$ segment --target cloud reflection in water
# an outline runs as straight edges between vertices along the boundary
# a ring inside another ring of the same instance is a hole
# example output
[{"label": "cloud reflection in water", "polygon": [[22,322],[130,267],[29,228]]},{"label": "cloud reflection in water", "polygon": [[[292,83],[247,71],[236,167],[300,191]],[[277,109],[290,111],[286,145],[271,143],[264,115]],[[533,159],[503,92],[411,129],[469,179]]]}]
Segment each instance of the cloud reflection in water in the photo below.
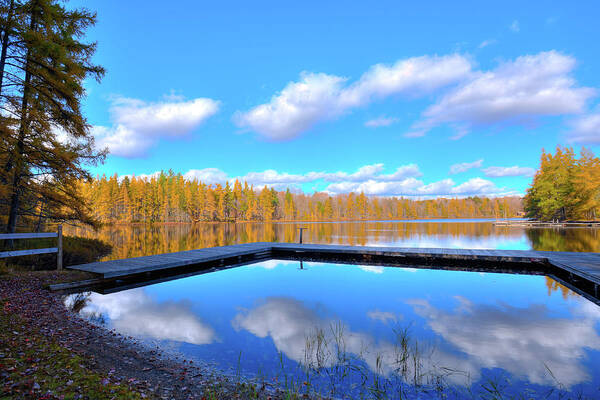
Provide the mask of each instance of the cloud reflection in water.
[{"label": "cloud reflection in water", "polygon": [[583,316],[578,318],[561,318],[550,315],[548,308],[544,305],[531,305],[521,308],[502,303],[493,305],[477,304],[457,295],[458,305],[455,309],[448,311],[434,307],[428,301],[419,299],[409,301],[416,313],[426,319],[429,327],[449,344],[463,353],[469,358],[476,369],[470,372],[478,376],[482,368],[501,368],[517,377],[526,378],[532,383],[541,384],[552,384],[556,383],[548,372],[547,367],[560,383],[567,387],[590,380],[590,374],[581,363],[586,357],[586,349],[600,350],[600,337],[595,328],[600,316],[596,306],[586,301],[581,302],[582,311],[574,310],[573,314]]},{"label": "cloud reflection in water", "polygon": [[[430,328],[444,340],[437,346],[423,346],[419,367],[421,371],[434,374],[442,368],[449,368],[458,372],[446,378],[456,384],[467,385],[480,379],[483,369],[501,368],[515,376],[536,384],[555,386],[559,383],[567,387],[587,381],[592,377],[582,362],[586,359],[586,349],[600,350],[600,338],[595,327],[600,318],[598,307],[584,302],[580,303],[582,310],[574,310],[571,318],[551,316],[545,305],[532,305],[520,308],[501,303],[493,305],[475,304],[465,298],[457,297],[459,304],[455,309],[447,311],[435,307],[425,300],[411,300],[409,303],[417,314],[423,317]],[[294,361],[301,363],[314,363],[318,357],[315,348],[307,347],[307,339],[321,331],[327,344],[336,343],[335,319],[323,316],[300,301],[289,297],[268,297],[250,310],[238,313],[231,322],[236,330],[244,329],[260,338],[270,337],[278,350]],[[374,372],[378,370],[384,374],[389,374],[397,367],[398,349],[397,343],[380,340],[367,333],[353,331],[346,325],[342,324],[337,332],[343,335],[342,343],[346,352],[356,355]],[[335,351],[324,358],[321,354],[321,365],[327,367],[335,365]],[[406,376],[411,376],[413,371],[409,365]],[[377,358],[381,361],[381,367],[377,368]]]},{"label": "cloud reflection in water", "polygon": [[108,295],[103,295],[92,293],[88,303],[81,313],[102,313],[110,318],[112,326],[118,331],[124,334],[162,340],[170,340],[200,345],[213,343],[217,339],[214,329],[202,320],[192,311],[190,301],[174,301],[158,302],[150,296],[142,289],[133,289]]}]

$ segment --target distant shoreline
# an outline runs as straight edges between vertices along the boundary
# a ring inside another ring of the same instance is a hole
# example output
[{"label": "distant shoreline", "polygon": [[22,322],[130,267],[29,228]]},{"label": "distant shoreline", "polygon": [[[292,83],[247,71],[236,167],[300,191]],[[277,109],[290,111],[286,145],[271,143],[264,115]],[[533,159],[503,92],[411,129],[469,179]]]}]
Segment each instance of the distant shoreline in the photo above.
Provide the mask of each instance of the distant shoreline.
[{"label": "distant shoreline", "polygon": [[380,220],[366,219],[320,220],[282,220],[260,221],[247,220],[235,221],[208,221],[186,222],[127,222],[107,223],[103,226],[120,226],[165,225],[183,225],[206,224],[246,224],[261,223],[284,224],[301,224],[305,223],[309,224],[318,223],[346,223],[369,222],[389,223],[390,222],[453,222],[476,222],[513,221],[517,221],[530,222],[527,219],[520,217],[498,218],[488,217],[466,217],[462,218],[429,218],[407,219],[384,219]]}]

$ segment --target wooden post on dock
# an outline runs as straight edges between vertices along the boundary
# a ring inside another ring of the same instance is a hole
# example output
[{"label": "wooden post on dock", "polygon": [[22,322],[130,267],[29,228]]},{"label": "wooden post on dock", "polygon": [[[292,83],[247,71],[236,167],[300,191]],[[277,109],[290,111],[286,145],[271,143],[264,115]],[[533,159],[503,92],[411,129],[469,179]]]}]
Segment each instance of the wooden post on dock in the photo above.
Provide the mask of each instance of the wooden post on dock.
[{"label": "wooden post on dock", "polygon": [[298,229],[300,230],[299,241],[300,244],[304,243],[303,242],[303,230],[308,229],[305,227],[299,227]]},{"label": "wooden post on dock", "polygon": [[62,225],[58,225],[57,238],[57,270],[60,271],[63,269],[63,244],[62,229]]}]

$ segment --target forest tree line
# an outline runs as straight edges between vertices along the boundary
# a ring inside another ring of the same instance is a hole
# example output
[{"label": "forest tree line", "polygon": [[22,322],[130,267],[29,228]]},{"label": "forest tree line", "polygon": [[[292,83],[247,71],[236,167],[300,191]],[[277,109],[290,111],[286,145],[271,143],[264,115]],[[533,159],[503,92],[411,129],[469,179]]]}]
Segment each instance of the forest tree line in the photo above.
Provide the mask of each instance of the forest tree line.
[{"label": "forest tree line", "polygon": [[528,217],[546,221],[551,220],[593,220],[597,218],[600,205],[600,159],[589,149],[583,148],[578,158],[571,147],[562,147],[558,146],[554,154],[542,151],[540,166],[536,173],[524,199],[524,206]]},{"label": "forest tree line", "polygon": [[521,200],[517,197],[488,198],[484,197],[452,198],[441,198],[430,200],[416,200],[394,197],[371,197],[361,193],[331,195],[319,192],[310,195],[277,190],[267,187],[255,188],[246,182],[235,181],[231,184],[208,184],[195,180],[187,180],[182,175],[171,172],[163,173],[151,178],[104,176],[80,184],[82,196],[87,200],[94,217],[103,223],[164,222],[290,221],[297,220],[325,221],[330,220],[364,220],[438,218],[472,218],[483,217],[494,218],[515,217],[522,211]]}]

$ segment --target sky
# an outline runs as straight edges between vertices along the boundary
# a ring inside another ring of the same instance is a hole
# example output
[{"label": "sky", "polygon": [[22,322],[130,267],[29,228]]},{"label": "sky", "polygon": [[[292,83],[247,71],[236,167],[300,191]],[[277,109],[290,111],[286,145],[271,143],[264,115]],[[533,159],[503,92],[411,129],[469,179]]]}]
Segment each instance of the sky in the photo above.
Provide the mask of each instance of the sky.
[{"label": "sky", "polygon": [[168,169],[211,184],[240,178],[257,187],[336,193],[363,192],[368,195],[407,196],[413,198],[524,195],[544,149],[552,152],[557,145],[573,146],[577,152],[584,145],[598,154],[600,140],[600,54],[597,50],[599,2],[593,1],[563,2],[529,1],[478,2],[472,1],[366,2],[338,1],[267,1],[239,2],[75,0],[68,7],[86,7],[97,12],[97,25],[89,30],[85,40],[98,42],[94,61],[108,70],[101,82],[86,81],[87,95],[83,106],[98,147],[111,151],[104,164],[91,168],[93,174],[146,176]]}]

